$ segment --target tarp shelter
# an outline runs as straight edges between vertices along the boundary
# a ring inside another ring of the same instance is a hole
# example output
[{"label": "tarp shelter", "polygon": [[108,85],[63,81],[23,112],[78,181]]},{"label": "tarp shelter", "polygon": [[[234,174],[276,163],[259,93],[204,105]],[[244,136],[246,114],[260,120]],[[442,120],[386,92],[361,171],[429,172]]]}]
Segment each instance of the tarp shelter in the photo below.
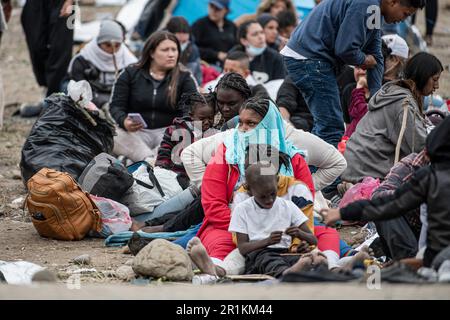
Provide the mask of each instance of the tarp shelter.
[{"label": "tarp shelter", "polygon": [[[173,13],[174,16],[182,16],[188,20],[191,24],[199,18],[207,15],[208,0],[180,0]],[[233,20],[243,14],[255,13],[260,1],[261,0],[231,0],[231,11],[228,16],[228,19]],[[304,19],[308,13],[312,10],[315,5],[314,0],[294,0],[295,5],[299,14],[300,19]]]},{"label": "tarp shelter", "polygon": [[[145,8],[149,2],[157,2],[161,0],[129,0],[121,9],[116,18],[119,21],[125,26],[128,31],[134,30],[139,21],[146,20],[142,15]],[[171,15],[175,16],[184,16],[191,24],[199,18],[207,15],[208,0],[179,0]],[[99,32],[100,20],[84,23],[79,20],[75,22],[75,33],[74,37],[75,41],[80,43],[89,41]],[[231,0],[231,11],[227,18],[233,20],[243,14],[254,13],[259,5],[260,0]],[[300,19],[304,19],[308,13],[312,10],[315,4],[314,0],[294,0]],[[159,14],[155,15],[162,19],[164,14],[164,10]],[[98,2],[97,6],[106,4],[106,0]],[[158,25],[160,21],[155,21]],[[144,30],[148,27],[144,25]]]}]

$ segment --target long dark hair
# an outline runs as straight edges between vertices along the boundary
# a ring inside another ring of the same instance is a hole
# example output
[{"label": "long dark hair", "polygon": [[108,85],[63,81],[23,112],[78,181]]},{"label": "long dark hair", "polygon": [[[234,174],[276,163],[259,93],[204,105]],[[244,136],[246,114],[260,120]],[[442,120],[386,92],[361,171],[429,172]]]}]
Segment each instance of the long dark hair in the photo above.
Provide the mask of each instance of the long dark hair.
[{"label": "long dark hair", "polygon": [[440,61],[434,55],[424,52],[420,52],[413,56],[407,63],[404,69],[404,80],[400,82],[400,86],[404,87],[410,90],[418,103],[420,109],[423,113],[423,104],[422,97],[419,91],[422,91],[431,77],[443,71],[443,67]]},{"label": "long dark hair", "polygon": [[157,31],[150,36],[147,40],[144,47],[141,58],[136,65],[137,68],[144,69],[148,71],[150,67],[153,60],[151,56],[155,51],[158,46],[165,40],[169,40],[174,42],[177,46],[178,51],[177,64],[169,73],[170,81],[167,94],[169,99],[170,104],[175,108],[177,103],[177,98],[178,94],[177,89],[177,85],[180,77],[181,69],[179,63],[181,56],[181,47],[179,42],[175,35],[167,31]]}]

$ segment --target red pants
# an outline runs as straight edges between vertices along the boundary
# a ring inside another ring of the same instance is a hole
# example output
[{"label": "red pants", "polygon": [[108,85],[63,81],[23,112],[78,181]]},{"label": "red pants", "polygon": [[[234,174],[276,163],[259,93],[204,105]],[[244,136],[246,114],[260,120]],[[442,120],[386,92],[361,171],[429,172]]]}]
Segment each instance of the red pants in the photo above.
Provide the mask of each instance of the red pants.
[{"label": "red pants", "polygon": [[[219,258],[217,259],[223,260],[230,252],[236,248],[236,246],[233,242],[231,233],[224,230],[215,229],[212,227],[205,229],[200,238],[210,257]],[[318,248],[322,251],[331,250],[336,252],[340,256],[340,239],[339,234],[335,229],[322,226],[314,226],[314,233],[318,240]]]}]

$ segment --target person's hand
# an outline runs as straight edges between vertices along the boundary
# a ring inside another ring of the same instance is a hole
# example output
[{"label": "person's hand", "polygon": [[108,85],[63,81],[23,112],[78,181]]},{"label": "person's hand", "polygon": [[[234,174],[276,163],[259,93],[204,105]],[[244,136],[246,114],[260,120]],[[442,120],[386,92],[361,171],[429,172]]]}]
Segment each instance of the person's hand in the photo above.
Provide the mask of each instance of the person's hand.
[{"label": "person's hand", "polygon": [[301,239],[301,233],[299,228],[295,226],[294,226],[287,228],[285,231],[286,234],[294,238],[294,237],[297,238]]},{"label": "person's hand", "polygon": [[61,9],[60,13],[60,17],[68,17],[72,14],[73,8],[73,0],[65,0],[65,1]]},{"label": "person's hand", "polygon": [[356,88],[368,88],[367,79],[367,77],[366,76],[362,76],[358,79]]},{"label": "person's hand", "polygon": [[135,132],[140,130],[143,129],[143,124],[134,122],[133,121],[131,118],[127,117],[124,121],[124,125],[125,129],[129,132]]},{"label": "person's hand", "polygon": [[341,220],[340,211],[339,209],[322,209],[320,212],[320,214],[323,218],[323,223],[329,226],[334,226],[335,223],[339,220]]},{"label": "person's hand", "polygon": [[268,246],[279,243],[281,241],[283,232],[281,231],[275,231],[270,234],[270,235],[267,239],[267,244]]},{"label": "person's hand", "polygon": [[365,61],[361,67],[362,69],[367,70],[365,69],[370,69],[374,68],[377,64],[376,60],[373,55],[366,55]]},{"label": "person's hand", "polygon": [[280,35],[279,34],[280,43],[278,48],[280,52],[285,46],[286,46],[289,39],[286,38]]},{"label": "person's hand", "polygon": [[227,57],[227,53],[223,52],[219,52],[217,56],[220,61],[225,61],[226,57]]},{"label": "person's hand", "polygon": [[307,253],[311,252],[312,248],[312,246],[308,243],[306,241],[302,241],[298,246],[296,250],[297,253]]}]

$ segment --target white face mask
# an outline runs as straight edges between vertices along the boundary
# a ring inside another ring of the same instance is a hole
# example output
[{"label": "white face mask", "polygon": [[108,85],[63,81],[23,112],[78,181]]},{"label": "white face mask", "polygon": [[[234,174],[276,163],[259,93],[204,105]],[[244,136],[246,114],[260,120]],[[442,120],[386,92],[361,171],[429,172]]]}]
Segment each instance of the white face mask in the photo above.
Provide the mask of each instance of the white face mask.
[{"label": "white face mask", "polygon": [[261,48],[255,47],[251,45],[248,45],[246,49],[248,54],[251,56],[255,57],[261,55],[265,51],[266,47],[267,46],[265,46]]},{"label": "white face mask", "polygon": [[185,50],[188,46],[190,42],[188,41],[180,45],[181,49],[182,52],[186,51]]}]

